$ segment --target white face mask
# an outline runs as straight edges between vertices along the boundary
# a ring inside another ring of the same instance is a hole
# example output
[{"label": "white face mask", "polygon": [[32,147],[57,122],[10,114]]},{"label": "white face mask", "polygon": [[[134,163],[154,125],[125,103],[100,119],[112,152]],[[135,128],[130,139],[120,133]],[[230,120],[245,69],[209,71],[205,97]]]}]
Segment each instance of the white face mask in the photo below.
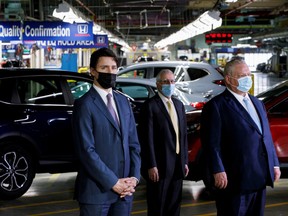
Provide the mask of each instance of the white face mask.
[{"label": "white face mask", "polygon": [[[235,78],[231,76],[230,77],[237,80],[238,82],[238,86],[234,86],[237,87],[238,90],[242,92],[247,92],[251,89],[253,82],[251,76],[245,76],[238,79]],[[235,85],[230,84],[233,86]]]}]

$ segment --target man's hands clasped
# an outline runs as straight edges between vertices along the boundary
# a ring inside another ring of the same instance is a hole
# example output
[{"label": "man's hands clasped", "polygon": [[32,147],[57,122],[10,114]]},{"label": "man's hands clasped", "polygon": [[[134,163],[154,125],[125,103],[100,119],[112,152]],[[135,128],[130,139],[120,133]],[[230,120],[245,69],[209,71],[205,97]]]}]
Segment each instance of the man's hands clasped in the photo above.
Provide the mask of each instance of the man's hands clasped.
[{"label": "man's hands clasped", "polygon": [[126,196],[130,196],[135,192],[135,188],[137,184],[137,182],[136,178],[132,177],[127,177],[129,178],[123,178],[119,179],[115,185],[114,185],[112,189],[118,194],[119,194],[121,198],[125,197]]}]

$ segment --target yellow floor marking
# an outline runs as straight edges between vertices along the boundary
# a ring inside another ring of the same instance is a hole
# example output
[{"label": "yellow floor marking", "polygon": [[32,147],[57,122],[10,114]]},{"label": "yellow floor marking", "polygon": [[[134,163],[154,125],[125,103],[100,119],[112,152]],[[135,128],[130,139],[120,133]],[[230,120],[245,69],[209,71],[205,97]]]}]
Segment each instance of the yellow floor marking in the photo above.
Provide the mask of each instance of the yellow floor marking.
[{"label": "yellow floor marking", "polygon": [[79,211],[79,208],[75,208],[75,209],[64,210],[51,212],[47,212],[38,214],[32,214],[28,216],[39,216],[52,215],[64,213],[70,212]]},{"label": "yellow floor marking", "polygon": [[56,204],[68,202],[74,201],[71,199],[67,200],[55,201],[45,202],[37,203],[29,204],[14,206],[4,207],[2,208],[1,206],[0,210],[5,210],[19,208],[33,207],[38,206],[47,205]]}]

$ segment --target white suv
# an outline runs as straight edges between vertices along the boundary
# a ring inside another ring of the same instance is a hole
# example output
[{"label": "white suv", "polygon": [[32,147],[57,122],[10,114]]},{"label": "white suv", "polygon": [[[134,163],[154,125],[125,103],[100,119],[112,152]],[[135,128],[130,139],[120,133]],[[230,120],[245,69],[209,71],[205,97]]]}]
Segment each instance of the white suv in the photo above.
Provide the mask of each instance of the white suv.
[{"label": "white suv", "polygon": [[163,69],[169,69],[174,72],[176,81],[176,87],[184,94],[187,101],[190,105],[196,109],[202,109],[203,105],[209,100],[216,95],[217,95],[225,90],[225,86],[222,74],[218,71],[211,65],[207,63],[200,62],[178,61],[155,61],[151,62],[146,62],[134,64],[123,68],[119,68],[118,75],[120,77],[137,78],[141,78],[150,79],[155,78],[159,72]]}]

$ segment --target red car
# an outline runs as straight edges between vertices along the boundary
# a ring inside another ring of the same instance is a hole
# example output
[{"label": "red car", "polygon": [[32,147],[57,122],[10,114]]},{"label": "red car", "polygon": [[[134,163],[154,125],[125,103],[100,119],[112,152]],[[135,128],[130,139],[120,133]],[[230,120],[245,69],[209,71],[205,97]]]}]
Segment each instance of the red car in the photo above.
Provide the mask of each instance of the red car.
[{"label": "red car", "polygon": [[288,168],[288,79],[276,85],[264,92],[256,96],[264,102],[266,108],[271,130],[272,135],[277,155],[279,159],[281,169],[284,171],[284,167]]}]

